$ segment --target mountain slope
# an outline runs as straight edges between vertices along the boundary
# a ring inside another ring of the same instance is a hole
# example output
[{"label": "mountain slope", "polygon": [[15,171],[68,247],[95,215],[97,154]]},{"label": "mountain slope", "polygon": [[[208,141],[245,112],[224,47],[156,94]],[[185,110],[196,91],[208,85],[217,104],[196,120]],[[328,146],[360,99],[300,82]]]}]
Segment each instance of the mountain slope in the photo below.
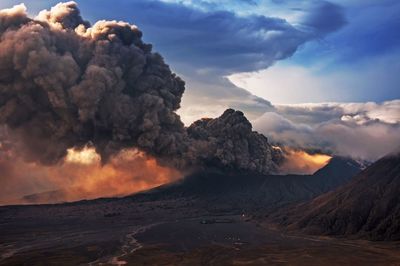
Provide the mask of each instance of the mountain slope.
[{"label": "mountain slope", "polygon": [[336,191],[322,195],[307,203],[296,206],[285,211],[281,211],[277,219],[280,223],[295,229],[301,229],[305,232],[315,234],[338,235],[350,236],[353,235],[374,240],[400,240],[400,154],[387,156],[381,159],[366,169],[354,178],[353,181],[342,187]]},{"label": "mountain slope", "polygon": [[324,167],[312,175],[271,175],[224,173],[213,171],[206,171],[195,173],[176,183],[163,186],[132,196],[134,199],[155,200],[162,200],[166,199],[195,197],[203,200],[207,200],[237,206],[238,208],[255,209],[273,207],[278,207],[288,203],[310,199],[316,196],[336,188],[346,183],[355,175],[360,172],[360,165],[351,159],[340,158],[334,158]]}]

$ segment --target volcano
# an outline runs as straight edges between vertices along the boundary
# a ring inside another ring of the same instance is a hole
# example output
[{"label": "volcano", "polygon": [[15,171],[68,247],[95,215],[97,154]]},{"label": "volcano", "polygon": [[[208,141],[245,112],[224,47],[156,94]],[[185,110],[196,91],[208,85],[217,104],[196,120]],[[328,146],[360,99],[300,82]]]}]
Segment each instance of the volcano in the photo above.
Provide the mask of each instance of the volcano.
[{"label": "volcano", "polygon": [[245,210],[257,210],[265,212],[285,205],[291,203],[307,200],[334,189],[350,181],[352,177],[361,171],[361,165],[355,161],[351,159],[339,157],[333,157],[328,164],[311,175],[264,175],[253,173],[224,172],[216,170],[209,170],[194,173],[179,181],[174,183],[161,186],[132,196],[133,199],[146,201],[180,199],[190,199],[194,198],[216,209],[239,213]]}]

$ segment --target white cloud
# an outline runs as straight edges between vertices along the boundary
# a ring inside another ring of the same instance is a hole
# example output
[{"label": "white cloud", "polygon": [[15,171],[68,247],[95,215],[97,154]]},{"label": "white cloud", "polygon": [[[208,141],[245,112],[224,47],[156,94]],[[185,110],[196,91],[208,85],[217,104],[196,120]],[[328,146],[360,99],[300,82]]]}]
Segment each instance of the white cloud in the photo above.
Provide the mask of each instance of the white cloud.
[{"label": "white cloud", "polygon": [[314,149],[332,153],[336,155],[340,155],[369,160],[375,160],[384,155],[390,152],[400,144],[400,100],[386,102],[379,104],[371,102],[367,103],[334,103],[312,104],[286,105],[276,106],[277,112],[268,112],[259,118],[253,121],[254,128],[267,136],[273,141],[290,146],[307,149]]},{"label": "white cloud", "polygon": [[354,64],[343,66],[337,65],[335,68],[328,71],[324,71],[329,63],[329,59],[320,60],[319,63],[309,67],[293,64],[283,63],[279,62],[275,65],[267,69],[259,71],[242,73],[238,73],[228,76],[228,79],[237,86],[243,88],[256,95],[269,100],[273,103],[289,104],[307,102],[336,101],[367,101],[371,99],[379,99],[383,100],[388,95],[392,97],[397,94],[399,97],[398,88],[400,77],[398,74],[400,70],[400,53],[395,52],[379,56],[369,57]]},{"label": "white cloud", "polygon": [[[370,102],[358,103],[341,103],[337,102],[319,103],[305,103],[299,104],[277,105],[274,107],[281,113],[296,122],[302,123],[315,124],[334,119],[340,119],[344,121],[348,121],[350,120],[359,122],[363,119],[366,122],[373,120],[379,120],[386,123],[395,124],[400,122],[400,100],[394,100],[381,103]],[[314,123],[310,121],[315,121]]]},{"label": "white cloud", "polygon": [[245,89],[254,94],[267,99],[274,103],[296,103],[308,101],[320,101],[325,98],[323,91],[327,86],[331,86],[330,84],[324,85],[322,81],[314,77],[312,70],[299,66],[292,65],[288,66],[278,64],[270,68],[255,72],[239,73],[231,75],[228,78],[231,82],[237,86]]}]

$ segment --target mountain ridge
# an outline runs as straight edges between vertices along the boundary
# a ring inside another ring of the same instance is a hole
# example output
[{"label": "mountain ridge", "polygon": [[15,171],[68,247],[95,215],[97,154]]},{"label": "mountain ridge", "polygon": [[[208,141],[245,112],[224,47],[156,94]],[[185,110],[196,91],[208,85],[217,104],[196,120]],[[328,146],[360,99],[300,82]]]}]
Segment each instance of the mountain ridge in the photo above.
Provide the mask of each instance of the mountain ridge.
[{"label": "mountain ridge", "polygon": [[[183,197],[195,197],[208,199],[212,197],[220,198],[224,201],[236,200],[239,193],[243,198],[250,199],[256,199],[262,203],[268,205],[279,206],[290,202],[309,199],[339,186],[347,182],[357,173],[361,170],[361,166],[357,162],[347,158],[339,157],[333,157],[328,164],[311,175],[297,175],[293,174],[283,175],[265,175],[254,173],[250,174],[247,172],[240,173],[234,172],[224,172],[213,169],[203,170],[189,175],[183,179],[176,182],[159,186],[152,189],[125,196],[116,196],[115,198],[132,198],[132,200],[150,200]],[[39,204],[52,202],[56,204],[73,203],[63,199],[63,195],[67,194],[68,189],[49,191],[27,195],[21,198],[21,201],[30,204]],[[83,200],[81,201],[94,201],[103,199],[112,200],[113,198],[107,197],[106,198]]]},{"label": "mountain ridge", "polygon": [[194,173],[175,183],[163,185],[159,187],[132,195],[132,199],[145,200],[162,200],[176,198],[196,197],[203,200],[217,200],[222,202],[235,203],[232,205],[239,205],[244,208],[251,208],[251,204],[254,204],[256,209],[275,207],[279,207],[289,203],[307,200],[338,187],[350,181],[352,177],[361,171],[361,167],[356,161],[340,157],[334,157],[328,164],[311,175],[269,175],[233,173],[228,173],[210,170]]},{"label": "mountain ridge", "polygon": [[300,230],[306,233],[315,234],[330,235],[363,238],[374,240],[400,240],[400,156],[398,152],[384,157],[376,162],[354,177],[352,181],[336,190],[319,196],[308,202],[295,205],[280,211],[274,215],[272,219],[290,230]]}]

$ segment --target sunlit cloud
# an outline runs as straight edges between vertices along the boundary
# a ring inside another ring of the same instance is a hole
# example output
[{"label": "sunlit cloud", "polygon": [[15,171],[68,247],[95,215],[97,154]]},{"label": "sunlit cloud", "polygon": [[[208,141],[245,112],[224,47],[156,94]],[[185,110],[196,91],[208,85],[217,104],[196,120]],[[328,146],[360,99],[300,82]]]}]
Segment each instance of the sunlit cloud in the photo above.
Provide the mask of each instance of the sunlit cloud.
[{"label": "sunlit cloud", "polygon": [[253,121],[254,128],[260,132],[268,136],[270,140],[281,144],[308,150],[316,151],[321,151],[325,153],[373,161],[390,152],[397,147],[400,142],[400,100],[395,100],[378,104],[373,102],[365,103],[322,103],[287,105],[281,105],[275,106],[276,110],[273,112],[268,112]]},{"label": "sunlit cloud", "polygon": [[270,68],[255,72],[239,73],[228,76],[229,80],[237,86],[243,88],[256,95],[270,100],[274,104],[282,104],[312,102],[341,101],[354,101],[354,99],[367,102],[377,98],[381,101],[393,99],[396,95],[397,86],[400,82],[400,76],[397,74],[400,70],[400,55],[391,53],[386,55],[371,57],[355,65],[339,66],[335,69],[327,71],[325,69],[327,65],[322,61],[312,66],[304,66],[296,64],[279,63]]},{"label": "sunlit cloud", "polygon": [[35,163],[26,162],[11,154],[6,155],[0,152],[0,168],[2,175],[0,194],[0,204],[52,203],[107,197],[123,196],[175,181],[182,177],[182,173],[169,167],[159,165],[154,158],[148,156],[143,153],[133,149],[123,151],[114,157],[106,164],[101,164],[100,157],[93,148],[86,147],[82,150],[70,149],[66,158],[62,163],[50,166],[45,166]]},{"label": "sunlit cloud", "polygon": [[312,154],[302,150],[291,149],[289,148],[285,148],[285,160],[281,166],[280,165],[280,170],[282,174],[312,174],[326,165],[327,165],[332,157],[328,155],[319,153]]}]

